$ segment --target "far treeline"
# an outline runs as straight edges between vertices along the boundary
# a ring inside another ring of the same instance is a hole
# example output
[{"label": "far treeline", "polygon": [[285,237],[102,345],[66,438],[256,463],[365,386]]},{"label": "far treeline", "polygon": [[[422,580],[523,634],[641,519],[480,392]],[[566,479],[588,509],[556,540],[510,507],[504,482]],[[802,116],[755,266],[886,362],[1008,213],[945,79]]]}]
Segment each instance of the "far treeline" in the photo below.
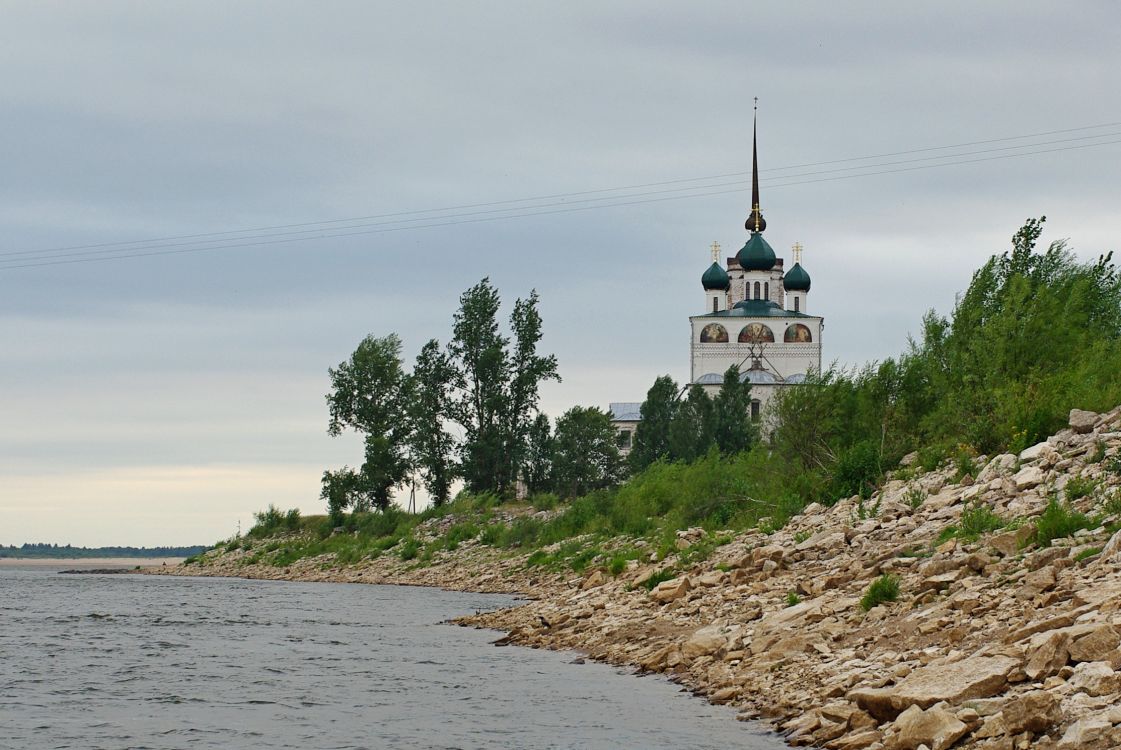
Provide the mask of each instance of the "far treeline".
[{"label": "far treeline", "polygon": [[[352,428],[365,437],[364,463],[324,473],[322,494],[331,517],[324,531],[348,521],[347,511],[388,510],[393,494],[419,477],[438,507],[449,500],[453,484],[461,478],[467,494],[500,502],[512,499],[520,478],[537,506],[568,499],[564,533],[649,533],[653,527],[779,525],[811,501],[829,504],[857,494],[866,498],[907,453],[918,452],[918,465],[930,470],[950,459],[967,474],[976,455],[1024,449],[1064,426],[1070,408],[1106,411],[1121,402],[1121,284],[1110,252],[1093,262],[1080,262],[1060,240],[1037,252],[1044,218],[1030,220],[1012,236],[1012,250],[993,256],[979,269],[947,318],[928,311],[919,334],[899,356],[852,369],[833,366],[780,393],[772,403],[774,432],[762,439],[749,420],[750,387],[729,371],[715,398],[696,386],[683,390],[668,376],[657,378],[646,397],[629,462],[622,461],[608,414],[595,407],[573,407],[554,422],[537,410],[540,383],[559,379],[556,358],[536,351],[543,333],[536,292],[514,302],[507,333],[499,323],[500,295],[486,278],[463,294],[446,347],[433,340],[423,346],[410,372],[405,370],[397,335],[365,338],[348,360],[331,369],[330,433]],[[278,525],[283,516],[272,509],[268,525]]]},{"label": "far treeline", "polygon": [[92,548],[43,543],[26,543],[20,546],[0,546],[0,558],[47,559],[123,558],[168,558],[189,557],[198,554],[208,548],[204,546],[170,547],[96,547]]}]

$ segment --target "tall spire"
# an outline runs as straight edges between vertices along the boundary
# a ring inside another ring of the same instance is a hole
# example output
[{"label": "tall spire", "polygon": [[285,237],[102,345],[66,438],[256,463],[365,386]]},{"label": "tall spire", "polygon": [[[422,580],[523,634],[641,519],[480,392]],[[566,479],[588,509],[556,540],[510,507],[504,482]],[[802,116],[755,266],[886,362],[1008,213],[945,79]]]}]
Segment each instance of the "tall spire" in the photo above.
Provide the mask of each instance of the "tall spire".
[{"label": "tall spire", "polygon": [[751,211],[744,227],[754,234],[766,230],[766,222],[761,213],[760,204],[758,173],[757,144],[757,107],[758,97],[755,97],[755,103],[753,119],[753,152],[752,175],[752,202]]}]

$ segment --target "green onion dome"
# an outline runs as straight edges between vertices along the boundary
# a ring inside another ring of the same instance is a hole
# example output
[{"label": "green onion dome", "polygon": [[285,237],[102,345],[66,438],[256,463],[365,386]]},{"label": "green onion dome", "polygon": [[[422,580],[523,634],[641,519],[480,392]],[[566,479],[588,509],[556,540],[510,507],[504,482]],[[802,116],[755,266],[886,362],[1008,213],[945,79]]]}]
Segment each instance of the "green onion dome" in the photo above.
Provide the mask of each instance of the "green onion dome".
[{"label": "green onion dome", "polygon": [[749,271],[770,271],[776,263],[776,256],[770,245],[765,241],[760,233],[754,232],[737,255],[737,260],[743,269]]},{"label": "green onion dome", "polygon": [[784,288],[788,291],[803,291],[807,292],[810,290],[811,280],[809,275],[799,263],[795,263],[793,267],[785,274],[783,282]]},{"label": "green onion dome", "polygon": [[722,268],[718,262],[713,262],[711,266],[703,273],[701,280],[705,290],[716,290],[727,291],[730,287],[730,279],[728,274],[724,268]]}]

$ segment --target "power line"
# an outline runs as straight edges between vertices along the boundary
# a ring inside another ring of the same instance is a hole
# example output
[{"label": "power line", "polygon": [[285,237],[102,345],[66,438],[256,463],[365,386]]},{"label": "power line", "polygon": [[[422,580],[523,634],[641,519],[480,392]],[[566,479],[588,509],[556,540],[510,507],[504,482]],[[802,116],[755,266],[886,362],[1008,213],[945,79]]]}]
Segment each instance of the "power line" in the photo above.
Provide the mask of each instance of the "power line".
[{"label": "power line", "polygon": [[[20,260],[14,256],[29,256],[26,260],[90,256],[122,252],[133,249],[173,248],[244,240],[312,235],[309,239],[321,237],[323,231],[336,231],[440,220],[445,220],[487,215],[506,214],[583,203],[597,203],[610,200],[631,199],[656,195],[737,186],[742,184],[738,180],[677,188],[672,188],[597,198],[587,198],[513,208],[499,208],[442,215],[354,224],[328,229],[322,227],[263,233],[238,237],[224,236],[214,238],[162,243],[141,248],[121,246],[84,249],[76,248],[71,253],[63,250],[37,250],[0,252],[0,264],[5,257]],[[1111,137],[1121,136],[1121,132],[1108,133],[1039,142],[1028,144],[960,152],[950,155],[931,156],[792,174],[777,179],[788,179],[873,169],[912,163],[952,159],[957,160],[964,156],[992,153]]]},{"label": "power line", "polygon": [[[41,254],[64,251],[109,248],[125,249],[131,245],[148,245],[179,240],[191,240],[221,242],[237,239],[226,235],[256,235],[267,232],[304,227],[318,227],[406,216],[421,216],[410,221],[425,221],[434,218],[419,215],[569,198],[697,182],[702,182],[750,175],[749,170],[701,177],[682,178],[616,187],[561,193],[435,208],[404,211],[345,218],[285,224],[230,230],[159,237],[135,240],[65,246],[32,250],[0,252],[0,257]],[[763,174],[896,156],[952,149],[1113,127],[1118,126],[1121,122],[1106,123],[946,145],[769,168],[761,170]],[[1048,141],[1040,143],[1006,147],[1010,149],[1027,148],[1062,141]],[[1082,139],[1109,137],[1114,133],[1083,136]],[[925,157],[929,159],[952,158],[956,155]],[[705,185],[679,190],[704,189],[713,186]],[[628,196],[608,196],[600,200],[610,200]],[[800,175],[784,175],[781,179]],[[845,169],[859,169],[863,167],[856,166]],[[870,167],[883,165],[866,165]]]},{"label": "power line", "polygon": [[[287,237],[271,234],[207,241],[228,243],[200,247],[195,243],[181,243],[189,246],[159,245],[80,252],[54,256],[0,260],[0,270],[192,253],[219,250],[285,244],[310,240],[384,233],[449,226],[636,205],[689,198],[705,197],[747,191],[748,187],[735,188],[634,200],[617,200],[623,198],[633,198],[641,194],[614,196],[589,205],[575,206],[568,205],[550,210],[537,210],[560,204],[524,207],[517,212],[499,216],[478,216],[467,218],[468,214],[429,218],[430,223],[399,226],[385,226],[394,222],[317,230],[318,235]],[[1121,143],[1120,139],[1055,148],[967,159],[955,159],[962,154],[942,157],[951,161],[890,169],[782,182],[768,183],[769,189],[967,164],[1082,149]],[[878,167],[927,160],[918,159],[858,167],[852,169],[874,169]],[[741,185],[737,182],[697,186],[688,190],[701,190],[728,185]],[[1007,149],[988,149],[969,153],[978,154]],[[93,257],[71,257],[90,255],[94,252],[103,253]],[[1111,133],[1100,137],[1106,137],[1119,134]]]}]

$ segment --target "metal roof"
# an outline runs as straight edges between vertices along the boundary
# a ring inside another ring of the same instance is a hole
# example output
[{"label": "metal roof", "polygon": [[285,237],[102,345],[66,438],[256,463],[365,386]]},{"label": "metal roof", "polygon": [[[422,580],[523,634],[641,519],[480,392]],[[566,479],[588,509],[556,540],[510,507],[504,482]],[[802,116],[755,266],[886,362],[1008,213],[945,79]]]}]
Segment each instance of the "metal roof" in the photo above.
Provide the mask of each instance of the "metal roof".
[{"label": "metal roof", "polygon": [[614,402],[609,404],[609,411],[612,421],[641,421],[641,402]]}]

